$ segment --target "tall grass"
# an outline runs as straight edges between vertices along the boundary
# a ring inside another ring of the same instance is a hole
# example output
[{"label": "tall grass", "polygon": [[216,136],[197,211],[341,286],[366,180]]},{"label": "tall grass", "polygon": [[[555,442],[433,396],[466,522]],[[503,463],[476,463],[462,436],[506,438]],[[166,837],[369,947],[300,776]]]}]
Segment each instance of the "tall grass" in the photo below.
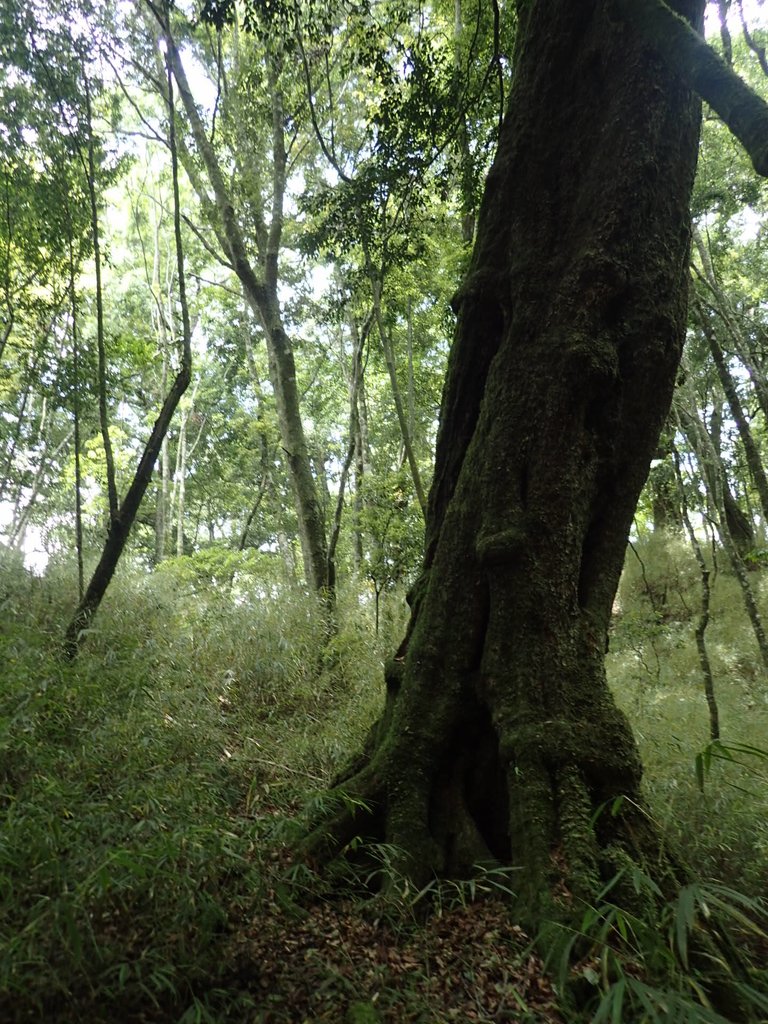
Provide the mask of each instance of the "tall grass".
[{"label": "tall grass", "polygon": [[[709,743],[709,720],[694,634],[701,601],[698,571],[691,551],[681,539],[650,537],[628,554],[620,588],[608,662],[609,677],[619,701],[634,726],[645,765],[646,788],[654,813],[699,873],[753,894],[768,893],[768,762],[759,756],[714,757],[705,779],[696,772],[697,757]],[[736,580],[722,569],[713,576],[711,616],[706,638],[719,706],[722,742],[768,751],[768,685]],[[755,570],[749,576],[764,616],[768,616],[768,576]]]},{"label": "tall grass", "polygon": [[[250,555],[170,560],[153,574],[125,571],[116,579],[75,664],[60,658],[60,640],[74,601],[74,574],[68,565],[54,566],[43,580],[26,573],[18,560],[0,550],[0,810],[0,1020],[73,1022],[249,1020],[252,980],[239,985],[222,953],[232,929],[257,918],[278,887],[274,849],[284,821],[311,792],[322,793],[335,769],[359,747],[382,701],[382,659],[394,650],[405,622],[400,601],[391,600],[387,631],[375,639],[370,605],[353,592],[339,595],[338,633],[328,645],[325,622],[300,588],[275,577],[273,563]],[[649,538],[627,559],[608,661],[610,679],[640,738],[651,810],[700,874],[756,898],[768,889],[768,796],[766,762],[743,751],[768,748],[768,692],[737,587],[724,572],[715,580],[708,638],[723,726],[724,756],[696,761],[708,742],[707,715],[693,635],[699,598],[696,564],[682,543]],[[768,612],[766,581],[754,572],[761,607]],[[618,997],[607,987],[601,1001]]]},{"label": "tall grass", "polygon": [[72,600],[72,580],[64,567],[41,581],[6,557],[0,567],[0,654],[4,677],[0,693],[0,805],[4,817],[0,854],[0,1020],[83,1020],[97,1021],[142,1019],[148,1005],[162,1019],[203,1018],[208,1004],[237,1004],[238,993],[216,993],[220,943],[231,919],[257,907],[268,884],[264,837],[301,792],[326,785],[329,773],[364,734],[380,697],[380,658],[357,614],[345,614],[332,671],[322,669],[323,623],[310,601],[296,590],[269,601],[250,596],[247,586],[204,586],[183,567],[171,565],[151,576],[123,574],[113,588],[75,665],[60,659],[58,645]]}]

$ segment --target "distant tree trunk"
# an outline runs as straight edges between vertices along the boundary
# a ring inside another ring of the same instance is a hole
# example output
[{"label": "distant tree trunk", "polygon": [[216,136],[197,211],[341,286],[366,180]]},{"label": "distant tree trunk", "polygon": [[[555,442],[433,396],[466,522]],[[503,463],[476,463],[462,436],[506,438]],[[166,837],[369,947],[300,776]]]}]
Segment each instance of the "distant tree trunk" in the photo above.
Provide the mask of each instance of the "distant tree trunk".
[{"label": "distant tree trunk", "polygon": [[671,440],[666,431],[660,442],[659,449],[655,454],[660,463],[651,468],[648,481],[648,486],[651,497],[652,519],[654,533],[679,533],[683,525],[679,500],[679,492],[676,484],[674,463],[673,465]]},{"label": "distant tree trunk", "polygon": [[4,198],[5,242],[6,251],[4,256],[5,270],[3,285],[4,301],[0,309],[0,323],[2,327],[0,334],[0,360],[15,326],[14,291],[12,285],[12,259],[11,252],[14,240],[14,228],[11,207],[12,182],[13,178],[10,162],[3,169]]},{"label": "distant tree trunk", "polygon": [[[696,451],[705,475],[705,483],[713,512],[718,521],[727,532],[741,560],[755,548],[756,541],[753,521],[747,515],[732,492],[729,475],[722,457],[722,431],[723,415],[722,406],[716,401],[711,415],[709,432],[702,426],[703,435]],[[695,404],[690,404],[691,415],[697,415]]]},{"label": "distant tree trunk", "polygon": [[678,489],[680,506],[683,520],[700,572],[702,595],[701,611],[695,630],[695,636],[700,665],[702,673],[703,685],[709,713],[710,729],[710,741],[718,740],[720,736],[719,711],[715,693],[713,673],[706,643],[706,632],[710,619],[711,586],[710,579],[711,574],[690,518],[678,452],[674,450],[674,460],[675,476]]},{"label": "distant tree trunk", "polygon": [[17,490],[9,532],[9,542],[11,547],[21,547],[24,541],[27,527],[44,482],[49,465],[66,449],[73,437],[74,431],[70,430],[64,435],[54,449],[50,449],[47,438],[40,436],[38,442],[42,450],[37,469],[29,486],[20,485]]},{"label": "distant tree trunk", "polygon": [[728,477],[723,467],[720,476],[720,488],[722,495],[723,508],[725,525],[741,559],[755,549],[756,541],[753,523],[749,517],[743,510],[731,491]]},{"label": "distant tree trunk", "polygon": [[328,574],[332,594],[335,585],[336,573],[336,551],[341,529],[345,492],[350,469],[360,437],[359,413],[359,399],[364,369],[363,364],[363,356],[366,337],[365,333],[356,335],[353,346],[349,387],[349,432],[348,447],[340,476],[328,548]]},{"label": "distant tree trunk", "polygon": [[98,363],[98,395],[99,419],[104,450],[108,499],[108,510],[110,523],[118,514],[118,500],[114,460],[109,430],[107,367],[104,326],[100,238],[96,184],[95,149],[92,127],[92,117],[89,80],[84,70],[83,77],[88,131],[87,154],[87,182],[90,205],[91,231],[94,255],[96,311],[96,324]]},{"label": "distant tree trunk", "polygon": [[189,414],[193,411],[199,385],[199,376],[196,381],[187,405],[181,411],[178,440],[175,477],[176,485],[176,557],[184,556],[185,550],[184,518],[185,512],[187,465],[202,435],[203,427],[201,427],[191,448],[188,439]]},{"label": "distant tree trunk", "polygon": [[[155,564],[160,564],[165,557],[170,510],[169,506],[170,490],[170,459],[169,440],[167,434],[163,439],[161,447],[159,468],[160,476],[157,487],[155,518]],[[158,336],[161,342],[162,355],[161,394],[166,395],[168,388],[168,343],[164,312],[158,303]],[[157,266],[157,237],[156,240],[156,251],[155,266]],[[153,295],[156,295],[153,287]]]},{"label": "distant tree trunk", "polygon": [[187,445],[186,432],[188,411],[186,410],[181,413],[177,446],[176,473],[176,556],[181,557],[184,553],[184,512]]},{"label": "distant tree trunk", "polygon": [[6,454],[0,482],[0,502],[4,499],[7,491],[12,483],[12,472],[16,453],[22,433],[28,403],[32,394],[32,381],[27,379],[16,411],[14,429],[9,441],[6,445]]},{"label": "distant tree trunk", "polygon": [[54,330],[59,309],[57,308],[51,317],[45,329],[37,340],[31,359],[26,357],[25,375],[23,389],[19,395],[20,399],[14,414],[15,424],[9,443],[6,447],[4,463],[0,478],[0,501],[5,500],[8,489],[12,482],[12,471],[25,423],[27,406],[33,393],[33,380],[45,353],[47,344]]},{"label": "distant tree trunk", "polygon": [[[153,303],[152,318],[161,358],[161,372],[160,397],[166,395],[168,390],[169,356],[171,344],[168,315],[172,317],[173,301],[171,286],[173,275],[169,272],[169,294],[167,298],[168,316],[165,309],[160,286],[160,237],[161,215],[157,204],[152,204],[152,258],[151,271],[147,262],[143,239],[140,213],[138,207],[134,208],[134,224],[144,254],[146,281]],[[154,563],[159,565],[166,556],[168,526],[171,520],[170,497],[170,461],[169,440],[167,435],[163,438],[159,462],[159,478],[156,485]]]},{"label": "distant tree trunk", "polygon": [[241,551],[245,550],[248,538],[250,528],[268,487],[271,481],[271,477],[268,471],[263,472],[254,502],[244,524],[238,544],[238,550]]},{"label": "distant tree trunk", "polygon": [[453,34],[454,78],[453,86],[457,107],[460,112],[454,142],[454,147],[457,153],[462,240],[468,246],[473,240],[476,221],[474,178],[467,120],[466,100],[462,95],[462,74],[461,41],[464,30],[461,0],[454,0],[454,30]]},{"label": "distant tree trunk", "polygon": [[[608,627],[631,522],[669,408],[685,332],[690,229],[688,207],[697,154],[699,106],[689,91],[605,0],[542,0],[520,4],[513,90],[483,201],[469,274],[455,299],[458,321],[443,398],[434,480],[429,499],[424,567],[412,596],[412,616],[405,641],[386,669],[387,705],[364,753],[339,784],[349,797],[332,816],[322,816],[304,849],[322,860],[358,834],[380,837],[399,851],[395,866],[418,884],[437,874],[466,874],[478,860],[517,865],[520,902],[532,922],[589,904],[628,859],[641,862],[667,886],[679,878],[653,822],[642,810],[641,765],[634,739],[607,686],[604,660]],[[704,0],[675,0],[674,8],[701,27]]]},{"label": "distant tree trunk", "polygon": [[[370,474],[370,452],[367,410],[365,392],[365,375],[361,366],[355,390],[355,407],[351,414],[351,422],[355,431],[354,476],[355,485],[354,498],[353,548],[355,571],[359,573],[363,562],[364,552],[364,542],[363,517],[365,504],[364,493],[365,482]],[[367,317],[360,327],[353,312],[348,319],[354,352],[359,352],[362,359],[371,325],[371,316]],[[353,382],[350,377],[350,389]]]},{"label": "distant tree trunk", "polygon": [[[257,493],[242,530],[238,545],[238,550],[243,551],[247,545],[249,530],[265,495],[272,482],[272,463],[274,456],[270,454],[270,447],[263,429],[258,429],[260,452],[260,478]],[[256,420],[259,427],[263,428],[263,396],[259,386],[252,347],[247,344],[246,353],[256,394],[257,407]]]},{"label": "distant tree trunk", "polygon": [[259,276],[249,255],[230,192],[215,151],[209,140],[193,97],[178,48],[153,0],[146,0],[166,37],[168,55],[195,144],[203,163],[214,198],[212,204],[193,161],[185,159],[185,166],[227,259],[241,282],[246,299],[265,331],[270,377],[274,391],[284,455],[286,459],[295,503],[306,579],[312,589],[322,595],[328,589],[325,522],[312,469],[301,416],[293,349],[284,323],[278,292],[278,267],[283,225],[283,203],[286,184],[285,119],[276,58],[268,57],[272,122],[273,195],[269,229],[262,221],[256,229],[263,273]]},{"label": "distant tree trunk", "polygon": [[416,457],[399,386],[391,337],[384,322],[382,306],[381,278],[369,267],[369,274],[372,286],[375,317],[390,382],[391,389],[405,453],[410,469],[416,497],[423,514],[426,514],[426,500]]},{"label": "distant tree trunk", "polygon": [[114,574],[145,493],[151,481],[153,470],[174,413],[190,381],[192,357],[191,350],[191,327],[186,294],[178,178],[178,166],[173,112],[172,77],[168,67],[169,125],[169,137],[174,203],[174,228],[178,274],[179,303],[182,317],[182,348],[180,368],[164,401],[122,504],[110,522],[107,538],[99,562],[66,630],[64,638],[64,654],[69,659],[75,658]]},{"label": "distant tree trunk", "polygon": [[[764,422],[768,425],[768,383],[765,372],[765,339],[759,336],[760,330],[759,323],[755,324],[758,337],[756,341],[749,337],[749,333],[742,329],[731,303],[718,282],[708,248],[700,232],[694,225],[693,237],[701,264],[701,272],[694,265],[694,270],[704,287],[699,289],[700,293],[706,289],[711,295],[709,306],[725,329],[733,345],[734,350],[749,373],[755,396],[764,418]],[[699,308],[705,316],[703,297],[699,293]]]},{"label": "distant tree trunk", "polygon": [[71,314],[71,330],[73,361],[73,395],[74,451],[75,521],[75,534],[78,575],[78,600],[82,601],[84,594],[84,563],[83,540],[81,444],[80,361],[80,351],[74,253],[71,234],[69,244],[69,285]]},{"label": "distant tree trunk", "polygon": [[756,599],[742,558],[731,531],[724,494],[728,492],[722,482],[727,480],[720,456],[700,419],[694,404],[690,401],[687,407],[681,400],[676,406],[681,425],[684,430],[702,468],[702,475],[719,536],[740,587],[746,611],[751,623],[764,668],[768,671],[768,642]]},{"label": "distant tree trunk", "polygon": [[284,567],[286,577],[294,584],[297,578],[296,557],[293,540],[284,531],[279,531],[277,535],[277,543]]},{"label": "distant tree trunk", "polygon": [[407,363],[408,373],[408,432],[413,444],[415,437],[416,426],[415,393],[414,359],[413,344],[413,315],[412,300],[409,295],[407,302],[406,329]]},{"label": "distant tree trunk", "polygon": [[759,496],[764,521],[768,523],[768,480],[757,445],[751,429],[740,397],[725,356],[714,329],[700,303],[694,301],[693,308],[696,314],[696,319],[707,341],[727,403],[739,434],[749,472]]},{"label": "distant tree trunk", "polygon": [[155,542],[154,562],[157,566],[165,559],[166,541],[166,534],[168,514],[170,471],[170,460],[168,439],[167,435],[162,441],[159,466],[159,479],[157,483],[155,518],[154,522]]}]

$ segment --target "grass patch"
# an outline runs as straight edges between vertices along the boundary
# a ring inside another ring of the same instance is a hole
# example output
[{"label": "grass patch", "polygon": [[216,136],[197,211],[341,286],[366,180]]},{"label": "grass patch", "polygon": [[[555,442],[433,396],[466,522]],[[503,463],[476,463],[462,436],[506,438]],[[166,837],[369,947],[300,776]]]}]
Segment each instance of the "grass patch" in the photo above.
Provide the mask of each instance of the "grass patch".
[{"label": "grass patch", "polygon": [[[692,552],[681,540],[650,538],[627,556],[607,663],[613,690],[633,725],[644,758],[646,791],[654,813],[669,837],[682,849],[698,875],[717,880],[744,892],[760,895],[768,891],[768,761],[758,756],[713,758],[702,788],[696,760],[709,744],[709,720],[694,633],[701,601],[697,569]],[[719,708],[723,743],[748,746],[768,752],[768,691],[758,650],[735,578],[721,571],[713,575],[711,614],[706,636]],[[761,572],[751,572],[749,577],[764,616],[768,615],[768,578]]]},{"label": "grass patch", "polygon": [[[427,930],[418,914],[380,912],[374,920],[355,903],[324,902],[324,884],[280,847],[294,813],[312,792],[322,795],[333,773],[361,744],[382,702],[382,663],[399,641],[405,615],[393,598],[385,632],[375,639],[370,606],[353,593],[339,595],[339,633],[327,647],[324,622],[299,588],[269,581],[268,567],[248,561],[171,560],[153,574],[123,572],[115,581],[75,665],[59,658],[59,645],[73,602],[73,573],[63,564],[38,580],[5,554],[0,561],[0,657],[5,668],[0,700],[0,805],[4,818],[0,852],[0,1020],[57,1020],[57,1024],[166,1022],[425,1021],[471,1020],[481,1003],[518,1021],[558,1021],[557,1000],[527,939],[493,905],[514,880],[439,885],[425,896],[400,891],[399,901],[429,902],[434,914]],[[693,634],[699,601],[696,565],[681,544],[650,542],[627,560],[608,664],[611,682],[642,743],[651,810],[700,875],[756,901],[768,887],[768,763],[744,748],[768,749],[768,700],[756,651],[733,579],[720,573],[714,585],[709,643],[726,746],[696,763],[707,744],[707,716]],[[583,942],[592,950],[582,965],[594,1012],[609,1020],[629,1020],[659,994],[644,990],[630,959],[603,967],[604,932],[634,926],[608,902],[586,910]],[[685,933],[673,925],[656,950],[666,956]],[[756,956],[767,955],[761,934],[744,934]],[[762,576],[752,573],[763,608],[768,603]]]},{"label": "grass patch", "polygon": [[268,900],[275,871],[265,840],[310,785],[322,787],[351,744],[358,742],[374,713],[381,660],[375,650],[361,648],[362,629],[353,622],[339,636],[335,671],[317,675],[323,623],[298,592],[279,602],[249,600],[231,590],[200,592],[172,567],[151,577],[126,575],[117,580],[75,665],[60,660],[58,649],[69,607],[61,598],[63,572],[42,581],[5,564],[0,582],[4,612],[0,645],[6,676],[0,697],[0,804],[4,818],[0,855],[0,1019],[55,1019],[103,1021],[156,1019],[205,1019],[208,1004],[216,1005],[217,1020],[249,997],[224,985],[221,945],[232,925]]}]

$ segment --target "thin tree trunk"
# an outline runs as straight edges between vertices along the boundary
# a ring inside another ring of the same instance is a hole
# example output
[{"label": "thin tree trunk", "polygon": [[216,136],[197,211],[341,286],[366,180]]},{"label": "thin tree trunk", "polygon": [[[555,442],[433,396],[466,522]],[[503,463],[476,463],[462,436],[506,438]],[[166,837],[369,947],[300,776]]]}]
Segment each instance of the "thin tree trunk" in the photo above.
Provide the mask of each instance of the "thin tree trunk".
[{"label": "thin tree trunk", "polygon": [[463,241],[468,245],[473,241],[476,217],[472,163],[467,124],[467,111],[461,98],[462,82],[461,52],[460,45],[464,29],[461,0],[454,0],[454,28],[453,45],[454,67],[454,91],[460,115],[455,140],[455,145],[458,155],[460,200],[461,204],[461,229]]},{"label": "thin tree trunk", "polygon": [[103,297],[101,270],[101,260],[94,145],[90,91],[88,76],[84,69],[83,74],[88,134],[87,159],[87,184],[90,203],[91,229],[94,255],[98,370],[98,395],[99,419],[104,449],[108,498],[108,510],[110,523],[118,514],[118,500],[113,452],[109,432],[109,419],[107,393],[107,365],[104,330]]},{"label": "thin tree trunk", "polygon": [[686,408],[681,400],[676,407],[680,423],[702,467],[702,476],[708,493],[721,541],[732,567],[740,588],[747,613],[751,623],[764,668],[768,671],[768,640],[744,564],[728,527],[722,484],[724,470],[720,456],[700,419],[692,402]]},{"label": "thin tree trunk", "polygon": [[681,473],[679,453],[674,449],[673,454],[675,471],[682,517],[700,572],[702,596],[700,616],[695,629],[695,637],[702,675],[704,691],[709,713],[710,739],[714,741],[720,738],[719,713],[715,692],[714,680],[705,637],[710,617],[711,588],[710,583],[710,571],[689,516],[685,487]]},{"label": "thin tree trunk", "polygon": [[734,381],[727,364],[725,356],[714,331],[699,303],[694,301],[693,305],[697,321],[707,340],[720,382],[743,446],[748,469],[758,493],[764,522],[768,523],[768,481],[758,448],[750,427]]},{"label": "thin tree trunk", "polygon": [[10,198],[12,185],[10,168],[8,164],[3,170],[4,188],[5,234],[6,238],[5,253],[5,276],[4,283],[5,303],[3,311],[3,328],[0,337],[0,360],[1,360],[15,323],[15,315],[13,301],[13,290],[11,286],[12,249],[13,241],[13,229]]},{"label": "thin tree trunk", "polygon": [[73,357],[73,398],[75,485],[75,532],[78,575],[78,600],[82,602],[85,587],[84,578],[83,528],[82,505],[82,477],[80,423],[80,355],[75,278],[74,256],[71,236],[69,242],[69,281],[71,312],[71,326]]},{"label": "thin tree trunk", "polygon": [[[763,415],[764,423],[768,426],[768,386],[764,366],[764,344],[762,338],[755,343],[742,328],[739,323],[737,314],[718,281],[708,248],[699,230],[693,225],[693,238],[701,265],[700,271],[694,266],[697,278],[706,287],[712,298],[711,308],[725,328],[739,359],[748,371],[757,401]],[[703,300],[699,297],[698,305],[700,318],[706,317],[706,313],[703,307]]]},{"label": "thin tree trunk", "polygon": [[[364,497],[365,483],[371,472],[367,409],[366,405],[364,365],[361,369],[356,385],[356,401],[353,421],[356,432],[354,461],[355,473],[353,544],[355,572],[359,574],[363,561],[364,552],[363,547],[363,516],[366,502]],[[353,312],[348,321],[354,351],[359,352],[362,359],[367,345],[370,331],[372,312],[365,320],[361,329],[358,324]],[[350,376],[350,387],[353,380]]]},{"label": "thin tree trunk", "polygon": [[[30,484],[26,484],[24,473],[18,478],[8,532],[10,546],[19,548],[24,542],[26,528],[44,480],[49,462],[58,455],[67,445],[72,434],[67,434],[51,455],[48,449],[48,440],[47,435],[50,422],[47,397],[43,397],[40,406],[40,415],[35,437],[30,436],[29,445],[40,452],[39,462],[33,478]],[[62,369],[60,364],[52,390],[55,394],[59,386]],[[18,443],[20,433],[18,428],[14,435],[14,443]],[[26,392],[22,407],[24,410],[30,392]],[[35,411],[33,398],[30,419],[34,419]]]},{"label": "thin tree trunk", "polygon": [[[168,355],[170,346],[168,324],[160,288],[160,217],[157,204],[151,204],[153,230],[152,237],[152,266],[148,264],[138,204],[133,206],[134,226],[138,236],[143,256],[146,283],[153,302],[152,320],[161,356],[161,373],[160,398],[166,394],[168,389]],[[170,462],[169,441],[166,434],[162,442],[157,486],[154,528],[155,541],[154,548],[154,564],[159,565],[165,557],[167,533],[172,511],[169,507],[170,487]],[[172,311],[172,295],[168,309]]]},{"label": "thin tree trunk", "polygon": [[73,431],[68,431],[51,453],[45,452],[41,457],[39,465],[28,491],[26,503],[22,509],[23,487],[18,489],[12,515],[9,533],[9,546],[17,548],[21,547],[23,543],[27,526],[41,489],[48,466],[53,460],[61,454],[73,438]]},{"label": "thin tree trunk", "polygon": [[4,498],[10,481],[11,471],[23,429],[26,410],[32,391],[32,380],[44,353],[46,344],[53,331],[57,316],[60,311],[58,307],[52,315],[45,329],[38,340],[33,354],[31,363],[27,363],[24,388],[10,444],[7,451],[0,481],[0,502]]},{"label": "thin tree trunk", "polygon": [[256,497],[247,517],[238,544],[238,551],[244,551],[246,546],[250,528],[268,487],[271,479],[269,473],[265,471],[262,475]]},{"label": "thin tree trunk", "polygon": [[184,410],[181,415],[177,445],[177,454],[175,478],[176,482],[176,554],[178,558],[184,555],[184,534],[183,530],[184,520],[185,492],[186,460],[186,431],[188,411]]},{"label": "thin tree trunk", "polygon": [[415,409],[415,391],[414,368],[413,337],[413,316],[412,301],[409,295],[407,303],[407,328],[406,333],[408,380],[408,432],[413,444],[415,437],[416,420]]},{"label": "thin tree trunk", "polygon": [[[165,436],[161,445],[160,464],[160,479],[157,486],[157,491],[155,521],[155,564],[160,564],[165,557],[166,545],[166,533],[169,509],[168,505],[169,495],[170,461],[168,437]],[[164,383],[163,392],[167,387],[167,374],[164,370],[163,379]]]},{"label": "thin tree trunk", "polygon": [[[177,46],[158,17],[166,37],[167,52],[196,147],[204,164],[216,206],[212,209],[193,166],[187,166],[193,182],[232,267],[240,280],[247,300],[265,330],[271,382],[274,390],[282,441],[296,506],[306,579],[313,590],[321,594],[327,590],[327,551],[324,518],[312,470],[301,417],[294,356],[283,322],[278,293],[278,263],[283,223],[283,204],[286,180],[286,159],[282,102],[274,61],[270,57],[269,74],[272,107],[273,193],[270,228],[255,232],[263,237],[264,278],[259,279],[250,260],[231,196],[217,158],[197,109]],[[156,4],[147,0],[148,7],[157,16]]]},{"label": "thin tree trunk", "polygon": [[176,506],[177,533],[176,540],[176,553],[179,558],[184,554],[184,524],[187,468],[188,462],[198,444],[204,428],[204,420],[192,446],[188,446],[188,429],[189,417],[193,409],[199,386],[199,376],[189,399],[189,405],[182,410],[177,448],[177,459],[175,476],[177,481]]},{"label": "thin tree trunk", "polygon": [[11,474],[25,419],[27,406],[32,392],[32,381],[28,378],[25,384],[12,435],[10,439],[0,482],[0,502],[4,499],[6,492],[11,481]]},{"label": "thin tree trunk", "polygon": [[648,484],[651,500],[653,533],[678,533],[682,531],[683,525],[679,504],[679,494],[676,486],[674,466],[671,454],[671,439],[663,437],[656,455],[659,463],[653,466],[649,475]]},{"label": "thin tree trunk", "polygon": [[362,486],[365,478],[362,442],[359,417],[357,416],[357,432],[355,438],[354,463],[354,483],[353,506],[354,513],[353,528],[353,563],[355,575],[359,576],[363,562],[363,529],[362,525],[363,501]]},{"label": "thin tree trunk", "polygon": [[371,270],[369,262],[369,274],[372,287],[375,318],[389,376],[392,394],[406,457],[408,462],[416,496],[423,515],[426,515],[426,499],[408,425],[398,381],[391,339],[384,322],[382,307],[381,281],[376,273]]},{"label": "thin tree trunk", "polygon": [[257,406],[256,421],[260,428],[259,433],[261,474],[257,494],[249,512],[242,530],[237,550],[243,551],[247,543],[249,530],[265,495],[272,482],[272,470],[270,448],[263,427],[263,396],[259,383],[255,360],[250,339],[246,344],[246,355],[256,396]]},{"label": "thin tree trunk", "polygon": [[335,585],[336,571],[335,557],[341,526],[345,492],[348,477],[359,439],[360,432],[358,414],[359,393],[363,374],[363,354],[366,334],[358,334],[353,349],[351,375],[349,387],[349,443],[339,482],[339,489],[332,522],[332,526],[328,549],[328,573],[332,592]]},{"label": "thin tree trunk", "polygon": [[191,379],[191,327],[186,293],[178,178],[178,164],[175,133],[171,68],[168,64],[169,134],[174,203],[174,227],[178,273],[179,302],[182,318],[182,356],[180,368],[168,393],[153,428],[131,483],[116,516],[110,523],[107,539],[98,564],[86,590],[65,632],[64,653],[70,660],[76,656],[116,569],[146,490],[151,481],[153,470],[174,413]]}]

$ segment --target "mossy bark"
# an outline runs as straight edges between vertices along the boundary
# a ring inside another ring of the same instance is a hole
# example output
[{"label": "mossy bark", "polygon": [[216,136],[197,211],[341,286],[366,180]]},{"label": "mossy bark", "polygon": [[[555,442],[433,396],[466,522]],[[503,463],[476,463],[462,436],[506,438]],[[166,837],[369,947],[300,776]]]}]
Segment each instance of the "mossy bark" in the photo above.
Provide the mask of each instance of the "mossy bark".
[{"label": "mossy bark", "polygon": [[[630,728],[607,688],[604,664],[608,625],[632,517],[667,415],[684,338],[689,247],[689,199],[697,153],[700,108],[690,92],[604,0],[520,2],[514,89],[487,185],[470,272],[454,303],[459,319],[444,393],[434,481],[429,500],[424,568],[414,592],[408,636],[387,669],[387,704],[365,752],[339,786],[370,809],[348,802],[332,820],[322,820],[307,841],[307,851],[322,860],[356,834],[376,835],[402,851],[401,869],[418,882],[436,874],[461,874],[482,860],[518,866],[523,903],[534,918],[553,905],[591,898],[627,859],[658,862],[664,845],[642,809],[640,760]],[[702,0],[677,0],[673,7],[700,25]],[[614,805],[618,812],[596,813],[602,805]]]}]

